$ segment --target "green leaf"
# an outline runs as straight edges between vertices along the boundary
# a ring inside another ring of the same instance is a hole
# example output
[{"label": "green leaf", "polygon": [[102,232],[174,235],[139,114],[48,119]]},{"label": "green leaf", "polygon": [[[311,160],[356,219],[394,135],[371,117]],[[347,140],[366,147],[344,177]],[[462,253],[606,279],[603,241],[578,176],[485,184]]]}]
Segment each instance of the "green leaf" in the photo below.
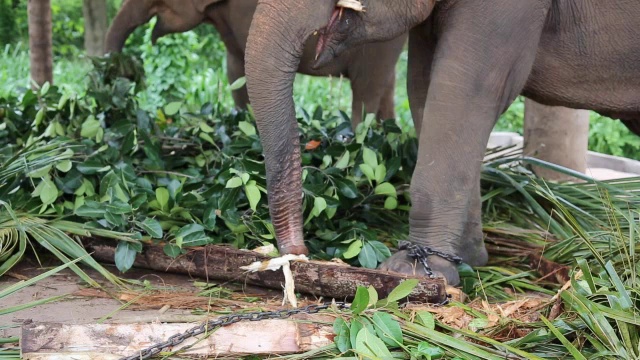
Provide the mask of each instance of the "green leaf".
[{"label": "green leaf", "polygon": [[82,124],[81,129],[81,136],[87,138],[92,138],[96,136],[101,128],[99,121],[95,119],[94,115],[90,115]]},{"label": "green leaf", "polygon": [[204,140],[213,145],[215,145],[215,142],[213,138],[208,134],[204,132],[202,132],[197,136],[200,138]]},{"label": "green leaf", "polygon": [[182,102],[171,102],[164,107],[164,113],[168,116],[172,116],[178,113],[180,109],[182,106]]},{"label": "green leaf", "polygon": [[177,257],[183,253],[183,249],[173,244],[166,244],[163,248],[164,253],[168,256],[172,258],[176,258]]},{"label": "green leaf", "polygon": [[239,90],[241,88],[246,85],[246,77],[243,76],[235,80],[229,87],[231,91]]},{"label": "green leaf", "polygon": [[341,157],[339,159],[334,166],[337,168],[342,170],[346,168],[349,164],[350,158],[350,154],[349,150],[345,150],[345,151]]},{"label": "green leaf", "polygon": [[421,310],[417,312],[417,319],[422,325],[431,330],[435,330],[435,319],[432,313],[429,312],[424,310]]},{"label": "green leaf", "polygon": [[373,286],[370,285],[367,289],[369,294],[369,299],[368,306],[372,306],[376,304],[378,301],[378,294],[376,290]]},{"label": "green leaf", "polygon": [[123,273],[127,271],[133,266],[137,252],[133,245],[128,242],[124,241],[120,241],[116,247],[115,256],[115,264],[119,271]]},{"label": "green leaf", "polygon": [[175,233],[176,245],[181,247],[184,246],[194,246],[203,245],[208,243],[209,239],[204,232],[204,227],[199,224],[189,224],[184,226],[179,230]]},{"label": "green leaf", "polygon": [[245,193],[250,204],[250,208],[254,211],[256,211],[257,207],[258,204],[261,198],[261,194],[259,189],[258,188],[255,184],[249,184],[245,185]]},{"label": "green leaf", "polygon": [[375,188],[374,193],[377,195],[383,195],[388,196],[397,197],[396,189],[394,187],[391,183],[385,182],[380,184]]},{"label": "green leaf", "polygon": [[199,126],[200,130],[206,133],[213,133],[214,131],[214,129],[208,125],[205,121],[201,121],[199,124]]},{"label": "green leaf", "polygon": [[241,178],[237,176],[235,176],[228,180],[226,184],[226,188],[235,188],[239,187],[243,185],[243,182]]},{"label": "green leaf", "polygon": [[433,345],[424,341],[419,343],[417,348],[417,352],[428,359],[439,359],[444,357],[445,353],[443,349],[439,347]]},{"label": "green leaf", "polygon": [[363,267],[371,269],[375,269],[378,263],[376,253],[373,247],[372,247],[367,240],[364,244],[358,256],[358,260]]},{"label": "green leaf", "polygon": [[395,302],[405,298],[410,295],[410,294],[417,285],[420,280],[414,279],[407,279],[401,283],[395,288],[391,292],[387,298],[387,302]]},{"label": "green leaf", "polygon": [[56,164],[56,169],[57,169],[62,172],[66,172],[65,173],[71,170],[72,166],[72,162],[69,160],[65,160],[61,161]]},{"label": "green leaf", "polygon": [[335,183],[339,190],[341,194],[345,196],[347,198],[352,199],[357,198],[358,194],[358,191],[355,185],[351,180],[347,179],[340,179],[336,178]]},{"label": "green leaf", "polygon": [[127,214],[131,212],[132,208],[129,204],[119,200],[115,200],[108,204],[106,204],[106,210],[112,214]]},{"label": "green leaf", "polygon": [[55,184],[50,180],[50,179],[46,178],[42,180],[42,187],[39,194],[40,199],[43,205],[48,205],[54,203],[58,196],[58,190]]},{"label": "green leaf", "polygon": [[375,168],[374,172],[375,180],[378,184],[383,182],[385,177],[386,177],[386,168],[384,164],[380,164]]},{"label": "green leaf", "polygon": [[345,320],[338,316],[334,322],[333,326],[333,330],[336,336],[335,335],[334,341],[336,345],[340,352],[345,353],[350,350],[350,339],[349,324]]},{"label": "green leaf", "polygon": [[156,199],[161,209],[165,211],[168,210],[168,206],[170,197],[169,191],[165,188],[164,187],[160,187],[155,190],[156,195]]},{"label": "green leaf", "polygon": [[40,178],[44,177],[48,175],[52,167],[52,165],[48,165],[34,170],[27,173],[27,176],[31,178]]},{"label": "green leaf", "polygon": [[373,314],[373,323],[374,323],[377,335],[388,345],[392,347],[395,347],[403,345],[403,341],[402,332],[400,325],[397,320],[393,319],[393,317],[387,313],[379,311]]},{"label": "green leaf", "polygon": [[85,204],[80,206],[75,210],[75,214],[82,217],[97,218],[103,218],[106,212],[105,208],[100,208],[89,206]]},{"label": "green leaf", "polygon": [[327,208],[327,204],[325,198],[319,196],[314,198],[314,206],[312,212],[313,215],[317,217],[318,216]]},{"label": "green leaf", "polygon": [[44,116],[46,112],[46,108],[45,107],[41,107],[36,114],[34,121],[34,124],[37,126],[41,124],[44,118]]},{"label": "green leaf", "polygon": [[362,172],[367,178],[370,182],[371,181],[375,180],[375,176],[374,171],[372,167],[366,164],[360,164],[359,167]]},{"label": "green leaf", "polygon": [[358,286],[354,299],[351,306],[351,310],[354,315],[359,314],[366,309],[369,303],[369,294],[367,288],[362,286]]},{"label": "green leaf", "polygon": [[153,238],[161,239],[163,236],[163,231],[160,222],[154,219],[150,218],[146,218],[143,222],[137,224],[143,229],[143,230]]},{"label": "green leaf", "polygon": [[363,246],[363,244],[362,240],[357,240],[353,242],[352,242],[348,248],[342,255],[344,259],[350,259],[356,257],[360,252]]},{"label": "green leaf", "polygon": [[367,147],[363,146],[362,150],[362,154],[364,163],[373,169],[374,169],[378,166],[378,162],[376,153],[374,151]]},{"label": "green leaf", "polygon": [[238,126],[243,133],[248,136],[252,136],[256,135],[256,129],[254,125],[248,122],[244,121],[239,121]]},{"label": "green leaf", "polygon": [[368,330],[367,328],[363,328],[358,334],[356,338],[355,351],[360,355],[366,358],[373,359],[392,359],[393,355],[389,351],[384,342],[373,333]]},{"label": "green leaf", "polygon": [[395,210],[398,206],[398,202],[396,198],[391,196],[387,197],[384,204],[384,208],[388,210]]}]

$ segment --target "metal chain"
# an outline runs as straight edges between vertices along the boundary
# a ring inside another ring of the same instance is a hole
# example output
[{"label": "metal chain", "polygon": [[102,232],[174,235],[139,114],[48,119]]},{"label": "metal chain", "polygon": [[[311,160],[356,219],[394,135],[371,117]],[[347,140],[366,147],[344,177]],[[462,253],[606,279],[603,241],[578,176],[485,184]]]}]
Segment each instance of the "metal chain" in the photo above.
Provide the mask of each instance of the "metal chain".
[{"label": "metal chain", "polygon": [[400,241],[398,244],[398,250],[408,250],[408,256],[420,262],[423,266],[427,276],[432,277],[436,277],[433,271],[427,262],[427,257],[431,255],[435,255],[440,257],[453,263],[458,264],[462,263],[462,258],[458,256],[439,251],[427,246],[417,244],[406,241]]},{"label": "metal chain", "polygon": [[[220,327],[227,326],[242,321],[259,321],[269,319],[285,319],[296,314],[313,314],[331,307],[332,303],[326,304],[313,304],[297,309],[287,309],[272,311],[244,313],[234,314],[222,316],[215,320],[208,320],[201,324],[185,331],[185,332],[173,335],[163,342],[155,344],[140,351],[137,354],[120,358],[120,360],[144,360],[149,359],[158,354],[165,348],[172,347],[180,344],[186,340],[204,333],[210,332]],[[347,307],[346,303],[340,302],[334,302],[339,309],[343,309]]]}]

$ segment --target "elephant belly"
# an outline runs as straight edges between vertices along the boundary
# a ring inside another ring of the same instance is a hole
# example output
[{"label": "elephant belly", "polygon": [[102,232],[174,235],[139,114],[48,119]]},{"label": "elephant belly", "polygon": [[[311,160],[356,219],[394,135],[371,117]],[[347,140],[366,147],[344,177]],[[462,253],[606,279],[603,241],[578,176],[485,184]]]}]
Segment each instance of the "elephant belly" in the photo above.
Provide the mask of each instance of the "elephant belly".
[{"label": "elephant belly", "polygon": [[640,119],[640,2],[632,2],[588,0],[555,0],[552,6],[541,38],[533,68],[522,94],[544,104],[594,110],[603,114],[615,114],[619,117]]}]

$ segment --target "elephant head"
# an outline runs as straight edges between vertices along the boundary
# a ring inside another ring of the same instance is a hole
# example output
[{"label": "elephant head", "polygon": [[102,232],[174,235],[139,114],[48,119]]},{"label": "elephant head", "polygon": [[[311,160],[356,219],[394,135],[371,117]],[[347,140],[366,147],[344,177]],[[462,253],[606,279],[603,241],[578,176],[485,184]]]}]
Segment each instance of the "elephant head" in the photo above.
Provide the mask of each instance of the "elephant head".
[{"label": "elephant head", "polygon": [[254,15],[247,44],[245,63],[248,90],[263,145],[266,169],[270,211],[281,253],[306,253],[302,231],[302,188],[299,137],[293,100],[293,82],[306,39],[314,32],[320,35],[317,48],[318,57],[315,66],[320,67],[347,49],[366,42],[388,40],[399,36],[426,19],[435,5],[435,0],[361,0],[366,9],[362,12],[340,7],[338,0],[260,0]]},{"label": "elephant head", "polygon": [[157,22],[152,33],[152,41],[154,45],[158,38],[168,34],[191,30],[206,20],[205,9],[210,5],[223,0],[125,0],[123,5],[114,19],[107,33],[105,48],[106,53],[121,51],[129,35],[139,26],[148,22],[152,17],[157,16]]},{"label": "elephant head", "polygon": [[366,43],[389,40],[407,32],[413,27],[427,19],[434,7],[437,0],[416,0],[412,1],[404,0],[400,1],[386,0],[337,0],[331,16],[325,26],[319,32],[319,37],[316,52],[315,68],[320,68],[345,51],[359,45]]}]

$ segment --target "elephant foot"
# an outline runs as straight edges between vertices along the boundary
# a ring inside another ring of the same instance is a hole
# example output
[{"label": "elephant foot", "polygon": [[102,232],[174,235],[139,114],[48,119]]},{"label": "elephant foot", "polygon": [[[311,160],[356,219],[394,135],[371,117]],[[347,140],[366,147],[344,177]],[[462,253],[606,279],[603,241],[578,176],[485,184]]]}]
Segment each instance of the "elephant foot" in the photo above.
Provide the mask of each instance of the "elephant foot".
[{"label": "elephant foot", "polygon": [[[428,276],[425,269],[421,263],[409,256],[409,250],[400,250],[393,255],[378,267],[382,270],[415,276],[420,276],[424,277]],[[445,278],[448,285],[454,286],[460,284],[460,279],[456,265],[456,264],[438,256],[433,255],[426,258],[427,263],[435,276]]]},{"label": "elephant foot", "polygon": [[301,244],[287,244],[283,245],[278,246],[280,254],[283,255],[287,254],[302,255],[306,255],[310,254],[307,248],[304,244],[300,245]]}]

